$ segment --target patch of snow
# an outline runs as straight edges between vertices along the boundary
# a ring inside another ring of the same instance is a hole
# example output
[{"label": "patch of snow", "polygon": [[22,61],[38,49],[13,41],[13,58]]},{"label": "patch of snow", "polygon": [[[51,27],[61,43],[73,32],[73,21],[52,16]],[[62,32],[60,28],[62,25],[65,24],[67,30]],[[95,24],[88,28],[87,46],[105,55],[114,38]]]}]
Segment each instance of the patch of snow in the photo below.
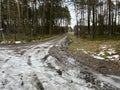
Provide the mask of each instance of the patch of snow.
[{"label": "patch of snow", "polygon": [[8,41],[8,44],[12,43],[10,42],[12,41]]},{"label": "patch of snow", "polygon": [[104,75],[101,74],[97,75],[97,76],[99,80],[103,80],[103,81],[112,85],[118,88],[120,88],[120,83],[116,82],[110,77],[108,76],[109,77],[105,76],[102,76]]},{"label": "patch of snow", "polygon": [[116,54],[116,51],[113,49],[108,49],[107,53],[110,55],[115,54]]},{"label": "patch of snow", "polygon": [[47,60],[46,59],[45,64],[47,67],[49,63],[50,66],[50,63],[52,67],[53,65],[55,69],[58,70],[61,68],[56,64],[55,60],[56,61],[54,57],[50,56],[49,56]]},{"label": "patch of snow", "polygon": [[100,49],[106,50],[108,47],[107,45],[102,45],[101,44]]},{"label": "patch of snow", "polygon": [[23,42],[20,41],[15,41],[15,44],[19,44]]},{"label": "patch of snow", "polygon": [[120,83],[120,76],[110,75],[108,75],[109,77],[119,80]]},{"label": "patch of snow", "polygon": [[102,56],[94,55],[95,54],[91,55],[92,57],[100,60],[104,60],[106,58],[100,57]]},{"label": "patch of snow", "polygon": [[81,50],[82,52],[86,54],[90,54],[90,56],[92,56],[94,58],[101,60],[109,60],[107,59],[112,60],[117,60],[117,62],[120,58],[120,56],[119,56],[114,48],[110,48],[110,46],[105,45],[101,45],[99,49],[101,50],[98,52],[99,53],[83,50],[85,49],[78,49],[77,47],[77,50]]},{"label": "patch of snow", "polygon": [[113,55],[112,56],[108,56],[106,57],[110,60],[119,60],[120,56],[118,55]]},{"label": "patch of snow", "polygon": [[74,64],[75,64],[75,60],[74,59],[69,57],[68,59],[69,63]]},{"label": "patch of snow", "polygon": [[99,56],[104,56],[105,54],[105,52],[104,51],[100,51],[98,55]]},{"label": "patch of snow", "polygon": [[6,44],[8,42],[6,41],[1,41],[1,44]]},{"label": "patch of snow", "polygon": [[104,87],[104,83],[102,81],[101,83],[101,87],[103,88]]}]

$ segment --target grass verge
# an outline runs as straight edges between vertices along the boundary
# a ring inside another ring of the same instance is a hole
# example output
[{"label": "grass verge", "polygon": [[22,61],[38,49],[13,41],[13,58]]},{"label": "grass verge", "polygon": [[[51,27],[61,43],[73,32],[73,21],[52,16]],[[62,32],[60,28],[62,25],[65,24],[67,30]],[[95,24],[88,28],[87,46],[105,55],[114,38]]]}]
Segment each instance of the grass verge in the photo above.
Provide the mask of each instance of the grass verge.
[{"label": "grass verge", "polygon": [[92,40],[77,38],[76,35],[75,37],[73,33],[70,33],[68,34],[69,36],[73,41],[68,47],[68,50],[73,51],[75,52],[83,49],[91,52],[96,52],[96,53],[100,51],[100,47],[103,45],[106,45],[108,49],[109,48],[114,48],[119,55],[120,55],[120,40],[109,40],[111,39],[107,40],[96,40],[92,41]]},{"label": "grass verge", "polygon": [[[120,63],[118,61],[114,60],[101,60],[91,57],[90,54],[86,53],[88,54],[83,53],[83,49],[87,51],[93,52],[96,53],[100,52],[100,49],[101,45],[105,45],[109,47],[106,48],[114,48],[118,55],[119,54],[120,56],[120,40],[115,40],[117,41],[112,40],[108,39],[110,40],[94,40],[94,41],[86,39],[77,38],[73,33],[69,33],[68,35],[72,40],[73,42],[68,46],[68,50],[71,55],[77,60],[78,60],[83,64],[93,69],[94,70],[99,72],[105,75],[113,75],[120,76]],[[105,53],[104,57],[109,56],[109,54],[105,52]]]}]

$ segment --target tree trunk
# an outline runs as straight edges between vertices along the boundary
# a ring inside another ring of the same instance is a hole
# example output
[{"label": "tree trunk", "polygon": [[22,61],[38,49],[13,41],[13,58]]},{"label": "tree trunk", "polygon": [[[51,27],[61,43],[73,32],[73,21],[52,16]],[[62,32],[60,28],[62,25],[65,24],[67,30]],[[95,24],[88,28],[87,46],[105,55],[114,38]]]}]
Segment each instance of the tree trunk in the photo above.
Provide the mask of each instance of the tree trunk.
[{"label": "tree trunk", "polygon": [[3,39],[5,42],[4,34],[3,34],[2,21],[2,0],[0,0],[0,32]]},{"label": "tree trunk", "polygon": [[109,24],[108,26],[109,32],[110,37],[112,33],[111,26],[111,0],[108,1],[109,5]]},{"label": "tree trunk", "polygon": [[90,36],[90,18],[91,12],[90,5],[90,1],[88,0],[88,33]]},{"label": "tree trunk", "polygon": [[93,3],[93,28],[92,35],[92,39],[96,38],[95,37],[95,5]]},{"label": "tree trunk", "polygon": [[50,17],[49,30],[49,35],[52,35],[53,25],[53,0],[51,0],[50,11]]}]

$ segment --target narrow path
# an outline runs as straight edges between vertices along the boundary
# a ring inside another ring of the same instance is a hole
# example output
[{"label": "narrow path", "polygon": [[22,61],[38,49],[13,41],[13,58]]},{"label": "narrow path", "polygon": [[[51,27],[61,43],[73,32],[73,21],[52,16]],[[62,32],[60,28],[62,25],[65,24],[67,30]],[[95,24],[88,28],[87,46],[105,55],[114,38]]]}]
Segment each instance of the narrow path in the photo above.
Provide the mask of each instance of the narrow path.
[{"label": "narrow path", "polygon": [[93,71],[87,67],[81,64],[71,57],[65,52],[65,48],[69,41],[70,40],[66,37],[68,36],[63,35],[52,40],[45,42],[35,44],[25,45],[19,46],[21,45],[15,46],[16,45],[12,46],[11,45],[7,46],[3,47],[5,46],[0,47],[0,90],[119,90],[120,86],[120,84],[113,81],[113,83],[107,81],[112,81],[108,76],[107,80],[106,77]]}]

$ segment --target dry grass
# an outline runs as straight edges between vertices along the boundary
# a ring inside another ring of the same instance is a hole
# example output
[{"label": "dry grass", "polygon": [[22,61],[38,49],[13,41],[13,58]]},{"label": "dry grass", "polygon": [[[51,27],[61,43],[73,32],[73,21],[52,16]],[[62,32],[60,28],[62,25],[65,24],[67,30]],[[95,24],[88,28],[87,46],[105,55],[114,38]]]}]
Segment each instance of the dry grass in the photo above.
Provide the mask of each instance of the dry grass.
[{"label": "dry grass", "polygon": [[[112,60],[107,61],[109,60],[101,60],[91,57],[91,56],[88,52],[88,54],[83,53],[83,51],[79,49],[85,49],[83,50],[97,53],[101,52],[100,51],[100,47],[101,45],[105,45],[109,47],[106,48],[114,48],[115,51],[116,49],[117,54],[119,54],[120,56],[120,40],[103,40],[99,41],[101,40],[96,40],[92,41],[87,39],[83,39],[75,37],[73,33],[70,33],[68,34],[73,41],[68,47],[68,51],[70,51],[70,53],[74,55],[77,60],[81,60],[79,61],[84,64],[85,65],[86,65],[94,70],[99,72],[105,75],[107,74],[111,75],[115,75],[120,76],[120,62],[119,62],[116,60],[112,61]],[[105,56],[102,57],[105,57],[109,56],[108,53],[105,52]]]},{"label": "dry grass", "polygon": [[102,46],[100,45],[107,45],[109,49],[110,48],[115,48],[115,49],[119,54],[120,56],[120,40],[114,41],[116,40],[100,40],[102,41],[98,40],[96,40],[92,41],[92,40],[77,38],[76,35],[75,37],[73,33],[69,33],[70,38],[74,41],[73,42],[71,45],[69,45],[68,49],[74,51],[76,51],[78,49],[84,49],[88,51],[94,52],[98,52],[100,47]]}]

